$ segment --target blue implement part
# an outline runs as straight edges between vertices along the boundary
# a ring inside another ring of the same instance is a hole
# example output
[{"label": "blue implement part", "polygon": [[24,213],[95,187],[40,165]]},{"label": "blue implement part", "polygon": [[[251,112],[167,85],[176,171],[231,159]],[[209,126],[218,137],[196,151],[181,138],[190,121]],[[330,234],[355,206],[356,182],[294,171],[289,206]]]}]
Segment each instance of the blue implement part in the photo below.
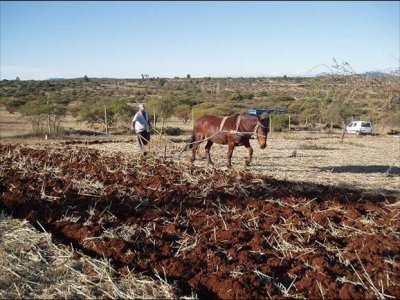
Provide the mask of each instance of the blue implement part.
[{"label": "blue implement part", "polygon": [[274,114],[283,114],[287,113],[287,111],[283,109],[249,109],[248,112],[250,114],[260,116],[258,115],[267,114],[267,115]]}]

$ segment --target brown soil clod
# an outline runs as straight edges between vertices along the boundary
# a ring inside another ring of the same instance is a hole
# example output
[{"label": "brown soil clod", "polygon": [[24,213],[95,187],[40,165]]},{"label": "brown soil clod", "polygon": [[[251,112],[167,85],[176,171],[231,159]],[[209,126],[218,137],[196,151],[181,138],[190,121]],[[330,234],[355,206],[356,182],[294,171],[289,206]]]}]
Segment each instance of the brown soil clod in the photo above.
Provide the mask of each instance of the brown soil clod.
[{"label": "brown soil clod", "polygon": [[167,279],[175,282],[178,293],[185,294],[192,288],[200,298],[304,298],[400,298],[400,210],[398,199],[394,196],[328,186],[279,180],[245,171],[203,170],[150,158],[140,164],[121,157],[103,155],[100,151],[63,145],[49,149],[36,149],[14,145],[0,146],[1,170],[0,185],[0,208],[15,217],[27,219],[33,223],[38,222],[56,236],[72,242],[84,251],[109,258],[117,265],[165,275]]}]

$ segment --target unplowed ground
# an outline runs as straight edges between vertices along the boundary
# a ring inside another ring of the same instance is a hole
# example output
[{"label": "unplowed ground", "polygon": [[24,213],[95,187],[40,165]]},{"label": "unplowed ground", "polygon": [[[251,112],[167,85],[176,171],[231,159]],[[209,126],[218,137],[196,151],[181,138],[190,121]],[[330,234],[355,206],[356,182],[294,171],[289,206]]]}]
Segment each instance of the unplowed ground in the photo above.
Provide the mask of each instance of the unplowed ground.
[{"label": "unplowed ground", "polygon": [[73,245],[93,257],[104,256],[111,259],[123,277],[123,267],[128,266],[138,271],[162,274],[177,287],[177,297],[190,294],[192,288],[200,298],[263,298],[274,297],[315,298],[400,298],[400,206],[396,197],[358,190],[308,183],[286,181],[245,171],[199,168],[188,164],[150,158],[141,160],[123,155],[109,155],[98,150],[72,145],[63,145],[47,147],[31,147],[19,145],[1,145],[0,150],[0,208],[15,217],[27,219],[34,224],[38,222],[60,242]]}]

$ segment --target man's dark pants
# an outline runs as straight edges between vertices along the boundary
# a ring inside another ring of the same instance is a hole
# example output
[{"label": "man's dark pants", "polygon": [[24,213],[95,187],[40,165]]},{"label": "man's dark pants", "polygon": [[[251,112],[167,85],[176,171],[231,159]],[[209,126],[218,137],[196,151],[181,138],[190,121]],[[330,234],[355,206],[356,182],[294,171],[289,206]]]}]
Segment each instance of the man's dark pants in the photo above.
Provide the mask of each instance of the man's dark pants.
[{"label": "man's dark pants", "polygon": [[146,131],[142,131],[142,132],[137,133],[138,137],[138,140],[141,150],[143,150],[144,146],[147,145],[150,140],[150,132]]}]

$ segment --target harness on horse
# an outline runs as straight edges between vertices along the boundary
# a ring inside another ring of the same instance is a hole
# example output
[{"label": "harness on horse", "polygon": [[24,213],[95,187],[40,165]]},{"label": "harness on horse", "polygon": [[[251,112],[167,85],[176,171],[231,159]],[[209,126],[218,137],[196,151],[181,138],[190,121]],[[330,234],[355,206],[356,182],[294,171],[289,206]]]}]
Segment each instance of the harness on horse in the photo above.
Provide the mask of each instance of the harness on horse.
[{"label": "harness on horse", "polygon": [[263,128],[267,129],[267,127],[262,124],[259,120],[257,120],[257,124],[252,132],[239,132],[238,130],[240,126],[242,115],[245,113],[240,113],[236,120],[236,126],[235,130],[229,130],[231,131],[223,130],[226,121],[230,116],[225,116],[222,120],[219,127],[219,130],[215,133],[210,136],[208,136],[201,140],[195,140],[192,142],[187,143],[181,150],[179,153],[179,157],[182,153],[182,152],[186,150],[189,145],[198,144],[199,144],[204,141],[207,141],[214,137],[223,133],[229,133],[239,135],[246,135],[250,134],[251,137],[253,134],[257,134],[259,136],[266,137],[266,135],[257,133],[258,127],[260,126]]},{"label": "harness on horse", "polygon": [[[230,130],[229,133],[240,135],[243,134],[256,134],[257,132],[258,127],[260,126],[264,128],[266,127],[262,125],[258,119],[257,122],[257,123],[253,131],[254,132],[240,132],[238,131],[243,113],[240,113],[236,120],[236,126],[235,130]],[[221,122],[219,129],[219,133],[227,132],[228,131],[223,131],[223,127],[224,127],[226,120],[231,116],[225,116]]]},{"label": "harness on horse", "polygon": [[[232,133],[237,133],[239,128],[242,114],[240,114],[236,120],[236,129],[234,130],[229,131]],[[224,117],[220,125],[219,131],[222,132],[226,121],[229,117],[230,116],[225,116],[227,117]]]}]

